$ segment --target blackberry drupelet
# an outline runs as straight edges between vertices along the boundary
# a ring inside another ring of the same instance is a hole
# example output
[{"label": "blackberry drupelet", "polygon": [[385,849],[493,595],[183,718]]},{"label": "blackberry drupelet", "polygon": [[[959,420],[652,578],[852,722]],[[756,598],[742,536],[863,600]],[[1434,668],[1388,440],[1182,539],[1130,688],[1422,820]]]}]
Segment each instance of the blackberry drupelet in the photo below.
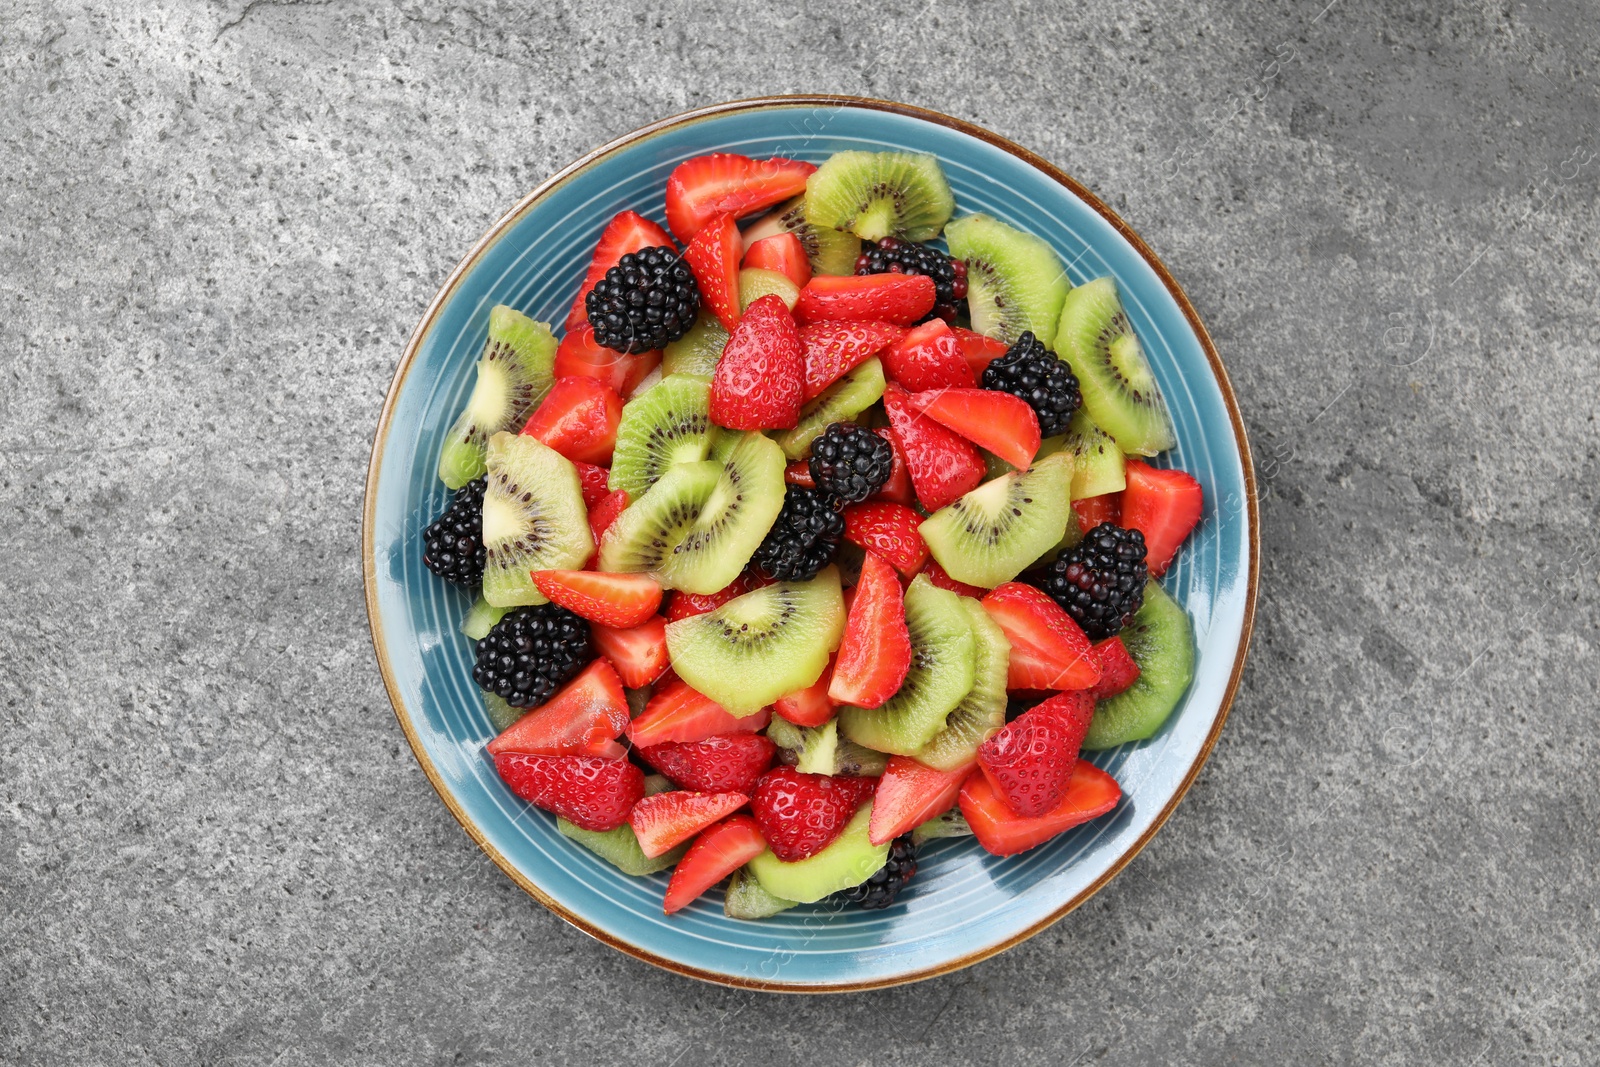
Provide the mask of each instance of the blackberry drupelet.
[{"label": "blackberry drupelet", "polygon": [[514,707],[533,707],[544,703],[593,658],[589,625],[575,613],[552,603],[516,608],[504,616],[478,644],[473,679],[482,689],[500,696]]},{"label": "blackberry drupelet", "polygon": [[423,536],[424,545],[423,562],[433,573],[450,582],[468,587],[477,586],[481,581],[486,555],[482,535],[482,510],[487,478],[477,478],[457,490],[445,511],[425,529]]},{"label": "blackberry drupelet", "polygon": [[892,842],[885,865],[861,884],[843,892],[846,899],[865,909],[880,909],[888,907],[917,872],[916,851],[910,834],[898,837]]},{"label": "blackberry drupelet", "polygon": [[1146,550],[1142,532],[1103,522],[1086,533],[1082,540],[1043,570],[1031,576],[1031,581],[1054,599],[1077,622],[1091,640],[1100,640],[1118,633],[1141,607],[1147,577]]},{"label": "blackberry drupelet", "polygon": [[692,327],[701,301],[692,273],[677,253],[666,247],[655,247],[624,255],[589,292],[584,306],[597,343],[618,352],[640,353],[657,349],[682,337]]},{"label": "blackberry drupelet", "polygon": [[809,470],[817,487],[833,495],[846,504],[862,502],[882,488],[891,475],[893,468],[893,446],[879,434],[851,422],[834,422],[812,443]]},{"label": "blackberry drupelet", "polygon": [[845,529],[837,500],[824,491],[791,485],[787,487],[781,512],[752,558],[752,563],[767,575],[781,581],[810,581],[829,563]]},{"label": "blackberry drupelet", "polygon": [[957,301],[965,298],[967,290],[966,265],[927,245],[887,236],[875,245],[868,244],[856,260],[855,275],[890,273],[918,274],[930,277],[935,282],[936,300],[934,309],[922,322],[938,317],[952,323],[957,316]]},{"label": "blackberry drupelet", "polygon": [[984,388],[1008,393],[1026,401],[1038,417],[1041,436],[1048,437],[1062,433],[1081,403],[1079,382],[1068,364],[1047,350],[1031,331],[1025,331],[1005,354],[992,361],[984,371],[981,384]]}]

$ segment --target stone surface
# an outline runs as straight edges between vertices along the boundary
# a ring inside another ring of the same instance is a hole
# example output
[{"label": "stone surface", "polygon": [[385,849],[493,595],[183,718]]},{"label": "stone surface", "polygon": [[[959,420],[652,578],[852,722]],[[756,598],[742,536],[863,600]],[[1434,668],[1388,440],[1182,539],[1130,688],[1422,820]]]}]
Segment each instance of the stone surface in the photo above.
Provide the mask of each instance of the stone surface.
[{"label": "stone surface", "polygon": [[[545,5],[260,0],[8,1],[0,18],[0,583],[7,609],[0,619],[0,1061],[53,1064],[603,1063],[1589,1063],[1600,1057],[1597,543],[1599,29],[1592,4],[1392,3],[1004,5]],[[1256,644],[1228,730],[1186,802],[1150,847],[1086,907],[1018,949],[956,975],[877,994],[781,1000],[679,980],[588,940],[522,895],[458,829],[414,763],[386,703],[366,633],[357,555],[363,468],[381,400],[406,335],[449,268],[501,211],[569,158],[649,120],[719,98],[821,90],[900,98],[977,121],[1040,152],[1101,193],[1165,258],[1208,322],[1237,386],[1261,473],[1264,565]]]}]

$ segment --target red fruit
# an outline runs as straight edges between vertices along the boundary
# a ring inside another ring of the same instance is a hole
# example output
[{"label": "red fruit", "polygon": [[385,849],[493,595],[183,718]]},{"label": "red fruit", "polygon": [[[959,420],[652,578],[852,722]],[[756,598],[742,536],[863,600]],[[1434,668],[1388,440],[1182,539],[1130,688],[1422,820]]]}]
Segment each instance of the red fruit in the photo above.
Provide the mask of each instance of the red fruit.
[{"label": "red fruit", "polygon": [[803,245],[797,236],[792,233],[782,233],[755,241],[744,252],[743,267],[771,270],[785,275],[798,287],[805,286],[812,276],[811,265]]},{"label": "red fruit", "polygon": [[629,723],[629,710],[618,673],[605,660],[596,660],[570,681],[546,703],[522,716],[486,746],[491,756],[507,753],[554,755],[598,755],[604,746],[619,736]]},{"label": "red fruit", "polygon": [[597,651],[615,667],[624,685],[630,688],[638,688],[656,681],[668,667],[670,660],[665,637],[666,620],[659,616],[655,616],[631,628],[621,629],[597,624],[591,626],[592,640]]},{"label": "red fruit", "polygon": [[1101,676],[1091,692],[1095,700],[1105,699],[1123,692],[1136,681],[1140,673],[1140,668],[1127,649],[1120,636],[1113,636],[1095,644],[1093,650],[1101,668]]},{"label": "red fruit", "polygon": [[665,195],[666,215],[669,227],[682,242],[695,236],[718,215],[726,213],[731,219],[745,217],[805,191],[806,179],[817,167],[806,162],[781,158],[758,160],[732,153],[716,153],[690,159],[678,165],[668,177]]},{"label": "red fruit", "polygon": [[959,327],[954,327],[952,331],[961,347],[962,353],[973,373],[975,379],[981,383],[983,373],[993,360],[1006,353],[1008,346],[1002,341]]},{"label": "red fruit", "polygon": [[883,358],[885,372],[889,379],[914,392],[944,388],[975,388],[977,382],[949,325],[938,318],[910,330],[898,343],[886,349]]},{"label": "red fruit", "polygon": [[781,297],[771,293],[752,302],[733,329],[715,369],[711,384],[709,416],[719,427],[746,430],[791,428],[796,425],[802,401],[804,368],[803,351],[796,325]]},{"label": "red fruit", "polygon": [[797,485],[807,488],[815,488],[815,480],[810,473],[808,461],[801,461],[787,465],[785,472],[784,479],[787,484]]},{"label": "red fruit", "polygon": [[928,558],[928,549],[919,532],[922,517],[910,508],[896,503],[870,501],[848,506],[842,512],[845,523],[845,539],[882,557],[908,578],[916,574]]},{"label": "red fruit", "polygon": [[829,320],[861,320],[885,322],[905,326],[918,322],[932,310],[936,299],[933,279],[920,275],[886,273],[862,276],[816,276],[802,289],[794,310],[797,318],[805,323]]},{"label": "red fruit", "polygon": [[628,396],[660,363],[661,353],[655,350],[637,354],[623,354],[597,344],[587,323],[569,330],[558,347],[552,373],[557,377],[587,377],[606,383],[621,396]]},{"label": "red fruit", "polygon": [[779,698],[772,706],[773,712],[796,726],[809,727],[821,726],[833,717],[836,706],[829,696],[834,667],[832,661],[815,683],[806,689]]},{"label": "red fruit", "polygon": [[1007,724],[983,743],[978,750],[977,761],[983,773],[1014,814],[1030,818],[1044,815],[1058,805],[1077,758],[1077,745],[1069,743],[1067,721],[1062,717],[1034,708]]},{"label": "red fruit", "polygon": [[595,551],[587,562],[587,567],[592,568],[597,564],[599,548],[602,537],[619,515],[628,507],[630,502],[626,491],[619,489],[605,495],[601,500],[590,507],[588,518],[595,546]]},{"label": "red fruit", "polygon": [[672,914],[682,909],[703,893],[765,850],[767,846],[754,820],[748,815],[739,814],[732,816],[701,833],[675,868],[664,898],[663,911]]},{"label": "red fruit", "polygon": [[1104,522],[1118,523],[1121,515],[1121,492],[1072,500],[1071,505],[1079,523],[1080,529],[1085,532]]},{"label": "red fruit", "polygon": [[972,771],[971,763],[947,772],[928,767],[907,756],[896,755],[889,758],[885,772],[879,780],[875,792],[873,809],[869,824],[869,841],[874,844],[884,844],[954,806],[962,784]]},{"label": "red fruit", "polygon": [[738,229],[732,217],[724,215],[713,220],[697,233],[685,250],[684,257],[695,279],[703,302],[731,332],[740,317],[738,275],[742,246]]},{"label": "red fruit", "polygon": [[1027,402],[1008,393],[978,388],[943,388],[915,394],[909,400],[913,408],[1020,470],[1025,470],[1031,465],[1040,445],[1040,430],[1036,413]]},{"label": "red fruit", "polygon": [[1057,693],[1036,705],[1030,710],[1053,716],[1065,726],[1065,743],[1075,760],[1088,731],[1095,711],[1096,699],[1090,690],[1077,690]]},{"label": "red fruit", "polygon": [[961,595],[981,600],[987,594],[988,590],[957,581],[948,575],[937,561],[930,559],[921,572],[934,585]]},{"label": "red fruit", "polygon": [[738,596],[769,584],[771,580],[751,572],[745,572],[722,590],[711,594],[696,594],[679,591],[673,592],[665,612],[668,623],[711,611]]},{"label": "red fruit", "polygon": [[748,733],[708,737],[700,741],[687,743],[668,742],[640,749],[638,754],[681,788],[706,792],[732,792],[750,794],[759,778],[771,765],[776,753],[776,745],[764,735]]},{"label": "red fruit", "polygon": [[649,575],[601,572],[582,570],[542,570],[531,572],[534,583],[549,600],[593,622],[624,629],[639,625],[654,615],[662,597],[661,587]]},{"label": "red fruit", "polygon": [[1053,810],[1034,818],[1021,817],[1011,811],[984,774],[971,775],[961,789],[959,801],[962,813],[972,827],[980,846],[992,854],[1004,856],[1024,851],[1044,842],[1061,832],[1112,810],[1121,796],[1120,788],[1110,775],[1084,760],[1079,760],[1075,765],[1061,799]]},{"label": "red fruit", "polygon": [[1184,471],[1173,469],[1158,469],[1131,457],[1126,462],[1127,483],[1121,499],[1120,526],[1141,531],[1145,540],[1149,573],[1154,578],[1165,574],[1177,550],[1200,519],[1203,505],[1203,491],[1197,480]]},{"label": "red fruit", "polygon": [[881,322],[838,321],[814,321],[799,327],[805,366],[804,399],[811,400],[848,372],[897,342],[907,334],[903,327]]},{"label": "red fruit", "polygon": [[1018,582],[1003,583],[982,599],[983,606],[1005,633],[1011,645],[1007,688],[1041,690],[1073,690],[1090,688],[1098,682],[1100,674],[1099,662],[1081,628],[1054,600],[1037,588]]},{"label": "red fruit", "polygon": [[750,803],[757,825],[772,851],[781,860],[792,862],[816,854],[834,840],[853,816],[864,796],[862,783],[872,780],[803,773],[788,767],[778,767],[763,774],[751,796]]},{"label": "red fruit", "polygon": [[916,494],[924,509],[931,513],[940,509],[975,488],[985,479],[985,466],[973,444],[954,432],[918,412],[911,406],[909,393],[891,382],[884,391],[883,400],[895,439],[903,451]]},{"label": "red fruit", "polygon": [[881,557],[870,551],[866,552],[827,694],[832,703],[874,709],[898,691],[911,665],[911,645],[904,612],[903,591],[894,569]]},{"label": "red fruit", "polygon": [[585,506],[588,509],[592,509],[609,494],[608,482],[609,472],[606,468],[585,462],[576,461],[572,464],[578,473]]},{"label": "red fruit", "polygon": [[617,264],[623,255],[651,247],[675,247],[669,234],[657,224],[630,210],[617,214],[603,231],[566,323],[568,332],[587,322],[585,302],[587,294],[609,269]]},{"label": "red fruit", "polygon": [[605,383],[591,377],[562,377],[555,380],[548,394],[528,420],[521,432],[534,437],[570,460],[604,465],[610,462],[623,403],[617,392]]},{"label": "red fruit", "polygon": [[628,820],[646,857],[657,857],[743,806],[749,800],[746,795],[736,792],[719,792],[715,793],[674,790],[653,795],[640,800],[629,815]]},{"label": "red fruit", "polygon": [[667,742],[693,742],[717,735],[761,732],[770,721],[770,711],[766,709],[742,718],[733,717],[720,705],[694,690],[679,678],[659,687],[647,703],[643,712],[629,723],[626,730],[629,740],[640,749]]},{"label": "red fruit", "polygon": [[495,755],[495,768],[513,792],[526,801],[563,817],[581,828],[594,831],[607,831],[623,824],[634,805],[644,796],[644,777],[641,769],[625,759],[609,759],[590,756],[555,756],[505,752]]},{"label": "red fruit", "polygon": [[887,427],[881,427],[873,431],[890,442],[893,453],[893,462],[890,476],[882,488],[870,499],[887,501],[910,506],[916,502],[915,494],[902,448],[892,432]]}]

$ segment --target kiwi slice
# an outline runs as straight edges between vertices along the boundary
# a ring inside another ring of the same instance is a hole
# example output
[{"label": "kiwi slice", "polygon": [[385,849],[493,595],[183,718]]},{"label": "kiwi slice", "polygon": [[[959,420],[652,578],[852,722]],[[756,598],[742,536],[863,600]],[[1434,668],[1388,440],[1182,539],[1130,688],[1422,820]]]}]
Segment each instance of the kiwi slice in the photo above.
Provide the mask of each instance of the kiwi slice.
[{"label": "kiwi slice", "polygon": [[780,748],[780,761],[794,766],[802,772],[863,777],[880,776],[886,768],[887,760],[884,754],[871,750],[838,736],[836,718],[816,728],[799,727],[774,714],[765,734]]},{"label": "kiwi slice", "polygon": [[1072,463],[1070,498],[1074,500],[1122,491],[1125,487],[1125,457],[1114,439],[1098,427],[1085,409],[1080,408],[1073,416],[1063,437],[1062,450],[1070,455]]},{"label": "kiwi slice", "polygon": [[492,727],[497,734],[503,732],[519,719],[529,709],[512,706],[503,698],[493,693],[483,692],[484,704]]},{"label": "kiwi slice", "polygon": [[784,233],[794,233],[799,239],[808,256],[814,274],[837,275],[852,275],[861,250],[861,239],[854,234],[812,224],[807,215],[805,198],[803,194],[780,205],[744,231],[742,237],[744,249],[748,249],[755,241]]},{"label": "kiwi slice", "polygon": [[977,601],[962,596],[961,603],[971,621],[975,647],[973,685],[947,718],[945,727],[912,755],[919,762],[942,771],[952,771],[973,761],[980,745],[1005,724],[1010,644],[1003,631]]},{"label": "kiwi slice", "polygon": [[903,595],[912,651],[910,668],[899,690],[876,710],[844,706],[837,715],[842,733],[853,742],[881,752],[912,755],[944,728],[950,713],[973,686],[975,667],[975,645],[971,619],[959,595],[932,585],[924,575],[917,575]]},{"label": "kiwi slice", "polygon": [[491,604],[480,594],[468,611],[459,627],[461,633],[474,641],[482,640],[492,628],[511,608],[499,607]]},{"label": "kiwi slice", "polygon": [[851,420],[880,399],[887,384],[881,363],[875,356],[861,364],[802,407],[796,427],[782,433],[777,439],[789,461],[798,461],[808,454],[812,443],[831,423]]},{"label": "kiwi slice", "polygon": [[1150,737],[1166,720],[1185,693],[1193,677],[1194,647],[1189,618],[1180,606],[1168,596],[1158,582],[1150,581],[1145,587],[1143,605],[1119,636],[1141,670],[1137,679],[1126,691],[1099,702],[1082,748],[1090,750],[1104,749]]},{"label": "kiwi slice", "polygon": [[991,589],[1016,577],[1063,537],[1071,511],[1068,495],[1071,458],[1059,452],[1024,472],[1003,475],[984,483],[933,514],[918,527],[933,556],[953,579]]},{"label": "kiwi slice", "polygon": [[924,242],[938,236],[954,210],[954,195],[936,158],[932,155],[898,152],[843,151],[835,153],[807,179],[806,214],[817,225],[851,232],[871,242],[890,236]]},{"label": "kiwi slice", "polygon": [[1025,330],[1049,347],[1056,332],[1057,320],[1071,284],[1058,256],[1046,242],[981,213],[952,220],[946,232],[950,255],[967,263],[968,302],[973,330],[1012,345]]},{"label": "kiwi slice", "polygon": [[780,697],[814,685],[842,637],[845,614],[837,569],[830,566],[809,582],[780,582],[742,595],[707,613],[673,622],[665,630],[673,670],[685,682],[738,717],[753,714]]},{"label": "kiwi slice", "polygon": [[557,828],[560,833],[589,849],[627,874],[634,876],[646,876],[666,869],[676,864],[686,852],[690,843],[686,841],[656,858],[646,856],[631,826],[625,823],[608,831],[600,832],[581,829],[564,818],[557,817]]},{"label": "kiwi slice", "polygon": [[889,844],[872,845],[868,836],[872,803],[867,803],[860,808],[834,841],[812,856],[793,862],[782,861],[769,849],[750,860],[747,866],[767,892],[779,898],[804,903],[815,902],[833,893],[857,886],[882,868],[887,860]]},{"label": "kiwi slice", "polygon": [[752,920],[767,918],[797,906],[797,902],[775,896],[766,890],[748,868],[742,867],[731,874],[724,898],[724,912],[730,918]]},{"label": "kiwi slice", "polygon": [[691,375],[671,375],[625,405],[618,426],[608,484],[612,491],[623,489],[637,502],[666,469],[678,463],[690,463],[707,458],[711,426],[708,414],[710,379]]},{"label": "kiwi slice", "polygon": [[1121,305],[1114,280],[1104,276],[1069,292],[1062,304],[1053,345],[1056,352],[1069,363],[1079,381],[1085,410],[1098,426],[1111,436],[1124,454],[1151,456],[1175,446],[1175,432],[1162,394],[1137,337]]},{"label": "kiwi slice", "polygon": [[577,472],[570,461],[531,436],[501,432],[489,438],[486,456],[488,480],[483,503],[482,526],[486,557],[482,588],[484,599],[496,608],[547,602],[530,577],[535,569],[581,569],[595,548]]},{"label": "kiwi slice", "polygon": [[723,471],[720,463],[708,459],[674,464],[647,490],[618,516],[607,530],[600,544],[598,567],[601,571],[627,573],[654,573],[661,569],[672,549],[692,526],[717,489]]},{"label": "kiwi slice", "polygon": [[713,313],[702,310],[691,329],[678,340],[668,343],[663,350],[663,359],[659,368],[664,376],[687,374],[711,378],[730,334]]},{"label": "kiwi slice", "polygon": [[930,819],[916,827],[912,832],[913,845],[919,847],[928,841],[951,837],[968,836],[972,835],[972,829],[958,807],[952,809]]},{"label": "kiwi slice", "polygon": [[519,429],[550,389],[557,343],[549,327],[501,304],[491,308],[487,342],[476,368],[478,374],[468,403],[448,432],[439,460],[438,475],[452,489],[457,489],[483,475],[486,469],[486,451],[489,438],[500,431]]},{"label": "kiwi slice", "polygon": [[788,276],[780,272],[759,268],[744,268],[738,274],[738,285],[741,311],[748,308],[755,300],[767,295],[778,294],[791,311],[798,300],[800,290]]}]

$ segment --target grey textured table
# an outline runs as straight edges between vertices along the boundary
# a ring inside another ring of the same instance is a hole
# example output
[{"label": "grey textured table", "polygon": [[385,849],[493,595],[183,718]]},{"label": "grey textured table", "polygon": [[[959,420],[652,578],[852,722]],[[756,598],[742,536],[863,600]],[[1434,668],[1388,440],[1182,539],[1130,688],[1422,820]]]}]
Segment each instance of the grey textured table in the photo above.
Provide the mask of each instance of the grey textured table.
[{"label": "grey textured table", "polygon": [[[522,4],[8,0],[0,14],[1,584],[0,1061],[23,1064],[644,1063],[1591,1063],[1600,1057],[1600,836],[1597,731],[1597,282],[1600,18],[1592,4],[1308,2],[1043,6],[875,5],[870,22],[837,2],[773,11],[763,5]],[[1107,198],[1167,261],[1207,320],[1236,384],[1262,476],[1264,570],[1254,652],[1222,743],[1171,823],[1123,874],[1077,913],[1014,951],[955,975],[880,993],[796,1000],[680,980],[590,941],[523,895],[462,834],[415,765],[384,697],[367,636],[357,551],[363,468],[382,397],[407,333],[450,266],[507,205],[587,148],[658,117],[721,98],[807,90],[898,97],[981,123],[1042,153]]]}]

